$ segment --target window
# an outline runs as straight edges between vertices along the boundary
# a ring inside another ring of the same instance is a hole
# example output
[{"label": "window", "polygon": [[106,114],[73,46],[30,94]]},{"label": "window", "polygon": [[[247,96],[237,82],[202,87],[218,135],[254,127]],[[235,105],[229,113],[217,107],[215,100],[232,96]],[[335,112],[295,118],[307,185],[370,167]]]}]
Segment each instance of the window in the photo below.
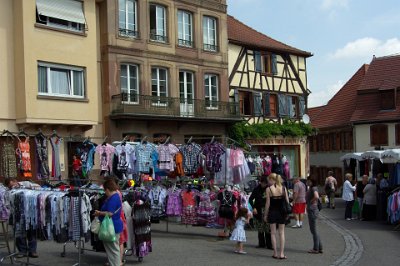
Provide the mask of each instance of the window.
[{"label": "window", "polygon": [[289,101],[290,105],[289,109],[290,115],[291,118],[295,118],[298,117],[298,98],[293,96],[287,96],[291,99]]},{"label": "window", "polygon": [[38,95],[45,95],[66,97],[83,98],[85,94],[84,89],[84,70],[83,68],[64,66],[65,65],[48,64],[40,63],[38,66]]},{"label": "window", "polygon": [[137,1],[135,0],[119,0],[119,33],[121,36],[130,37],[137,37],[138,34],[137,29]]},{"label": "window", "polygon": [[189,12],[181,10],[178,10],[178,45],[182,46],[191,47],[193,46],[193,36],[192,32],[193,27],[192,22],[192,14]]},{"label": "window", "polygon": [[253,114],[252,107],[252,93],[250,92],[243,91],[239,91],[239,102],[240,114],[245,116],[247,115],[251,115]]},{"label": "window", "polygon": [[370,140],[371,146],[387,146],[388,144],[388,126],[384,124],[378,124],[376,125],[371,125],[370,128]]},{"label": "window", "polygon": [[36,0],[36,22],[40,24],[55,28],[60,29],[79,32],[83,32],[85,28],[85,19],[83,11],[83,2],[79,1],[71,0],[59,0],[55,5],[53,0]]},{"label": "window", "polygon": [[164,6],[152,4],[151,6],[150,4],[150,39],[154,41],[163,42],[168,42],[166,28],[166,9]]},{"label": "window", "polygon": [[395,91],[394,89],[392,90],[382,90],[380,91],[381,101],[381,110],[391,110],[395,109],[396,104],[395,103]]},{"label": "window", "polygon": [[258,72],[262,72],[262,66],[261,53],[257,51],[254,51],[254,57],[255,71]]},{"label": "window", "polygon": [[167,102],[168,92],[167,74],[167,70],[162,68],[152,68],[152,95],[154,99],[153,98],[152,104],[155,105],[162,106],[166,106]]},{"label": "window", "polygon": [[217,40],[216,29],[217,31],[217,21],[216,19],[212,17],[204,16],[203,19],[203,38],[204,50],[208,51],[212,51],[214,52],[218,51]]},{"label": "window", "polygon": [[400,145],[400,124],[396,124],[395,127],[395,141],[396,145]]},{"label": "window", "polygon": [[123,64],[121,66],[120,81],[120,85],[122,100],[123,101],[127,103],[139,103],[139,92],[138,67],[137,65]]},{"label": "window", "polygon": [[179,74],[180,97],[181,104],[182,103],[192,104],[193,103],[194,95],[194,82],[193,73],[184,71],[180,71]]},{"label": "window", "polygon": [[205,94],[206,108],[209,109],[217,109],[218,107],[218,76],[213,74],[206,74],[204,78]]}]

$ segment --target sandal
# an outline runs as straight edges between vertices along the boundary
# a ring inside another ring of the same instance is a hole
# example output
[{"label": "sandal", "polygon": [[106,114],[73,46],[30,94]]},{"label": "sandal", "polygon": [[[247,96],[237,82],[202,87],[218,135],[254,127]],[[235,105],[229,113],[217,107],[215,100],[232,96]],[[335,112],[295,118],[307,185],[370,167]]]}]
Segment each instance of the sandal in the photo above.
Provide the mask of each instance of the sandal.
[{"label": "sandal", "polygon": [[313,254],[319,254],[319,251],[317,250],[312,250],[314,249],[310,250],[309,249],[308,253]]},{"label": "sandal", "polygon": [[272,258],[277,259],[281,259],[277,256],[273,255]]},{"label": "sandal", "polygon": [[285,256],[278,258],[282,260],[284,259],[287,259],[287,257]]}]

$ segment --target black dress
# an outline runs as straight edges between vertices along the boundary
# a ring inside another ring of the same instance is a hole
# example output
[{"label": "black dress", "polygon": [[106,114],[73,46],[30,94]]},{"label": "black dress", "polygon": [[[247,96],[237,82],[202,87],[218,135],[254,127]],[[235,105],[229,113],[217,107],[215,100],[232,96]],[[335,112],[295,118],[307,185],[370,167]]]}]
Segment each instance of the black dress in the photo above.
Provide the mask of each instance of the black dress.
[{"label": "black dress", "polygon": [[268,215],[268,223],[271,224],[285,224],[286,216],[284,212],[282,207],[285,200],[286,200],[284,195],[280,195],[282,196],[271,196],[270,199],[270,205]]}]

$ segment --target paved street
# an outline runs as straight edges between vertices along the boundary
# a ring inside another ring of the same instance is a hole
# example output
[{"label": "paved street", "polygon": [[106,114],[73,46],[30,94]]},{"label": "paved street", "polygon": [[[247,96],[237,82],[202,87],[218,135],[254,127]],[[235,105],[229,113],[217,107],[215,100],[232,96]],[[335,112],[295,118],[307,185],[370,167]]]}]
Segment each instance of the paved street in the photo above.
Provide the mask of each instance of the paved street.
[{"label": "paved street", "polygon": [[[344,214],[343,203],[339,202],[336,210],[323,209],[322,213],[323,217],[319,228],[324,246],[324,255],[314,255],[306,253],[312,246],[312,241],[307,222],[302,229],[286,228],[286,254],[288,258],[286,261],[276,260],[271,257],[273,251],[256,249],[257,235],[255,231],[247,231],[248,242],[245,246],[248,255],[233,254],[233,241],[218,239],[217,235],[220,230],[180,225],[172,223],[168,225],[169,233],[166,232],[166,223],[154,224],[152,237],[154,249],[152,254],[144,258],[143,265],[258,265],[266,264],[275,265],[396,265],[400,259],[397,248],[400,238],[400,231],[393,231],[393,226],[376,222],[344,221]],[[78,253],[72,244],[67,245],[66,257],[61,257],[62,245],[48,241],[38,243],[38,251],[41,258],[30,260],[38,265],[74,265],[78,260]],[[99,253],[87,251],[81,256],[81,265],[102,265],[106,260],[105,253]],[[127,265],[136,265],[140,264],[135,257],[127,257]],[[10,265],[9,259],[3,265]]]}]

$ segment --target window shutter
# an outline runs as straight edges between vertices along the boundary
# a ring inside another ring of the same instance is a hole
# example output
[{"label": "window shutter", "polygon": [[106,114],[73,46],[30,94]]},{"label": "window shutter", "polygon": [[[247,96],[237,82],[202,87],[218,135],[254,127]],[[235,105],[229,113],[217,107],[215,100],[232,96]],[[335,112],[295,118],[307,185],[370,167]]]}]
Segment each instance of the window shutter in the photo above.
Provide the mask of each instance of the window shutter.
[{"label": "window shutter", "polygon": [[396,124],[395,131],[396,141],[396,145],[400,145],[400,124]]},{"label": "window shutter", "polygon": [[277,63],[277,58],[276,54],[272,54],[271,57],[272,73],[273,75],[277,75],[278,74]]},{"label": "window shutter", "polygon": [[271,115],[270,104],[270,93],[264,93],[264,112],[265,116],[269,116]]},{"label": "window shutter", "polygon": [[299,106],[299,115],[301,119],[303,115],[304,115],[305,111],[305,98],[303,96],[299,96],[298,98]]},{"label": "window shutter", "polygon": [[240,114],[240,105],[239,94],[238,89],[234,89],[234,101],[236,105],[235,104],[236,109],[235,112],[236,110],[235,114]]},{"label": "window shutter", "polygon": [[288,114],[288,103],[286,95],[284,95],[280,94],[279,96],[278,94],[279,104],[279,115],[280,117],[287,116]]},{"label": "window shutter", "polygon": [[254,51],[254,56],[255,70],[256,72],[260,72],[262,71],[261,54],[259,51]]},{"label": "window shutter", "polygon": [[288,112],[290,118],[296,117],[295,116],[295,109],[293,109],[292,104],[292,96],[287,96],[287,100]]},{"label": "window shutter", "polygon": [[254,115],[257,116],[261,116],[262,114],[262,106],[261,97],[261,93],[255,92],[254,94],[253,92],[253,97],[254,111]]}]

